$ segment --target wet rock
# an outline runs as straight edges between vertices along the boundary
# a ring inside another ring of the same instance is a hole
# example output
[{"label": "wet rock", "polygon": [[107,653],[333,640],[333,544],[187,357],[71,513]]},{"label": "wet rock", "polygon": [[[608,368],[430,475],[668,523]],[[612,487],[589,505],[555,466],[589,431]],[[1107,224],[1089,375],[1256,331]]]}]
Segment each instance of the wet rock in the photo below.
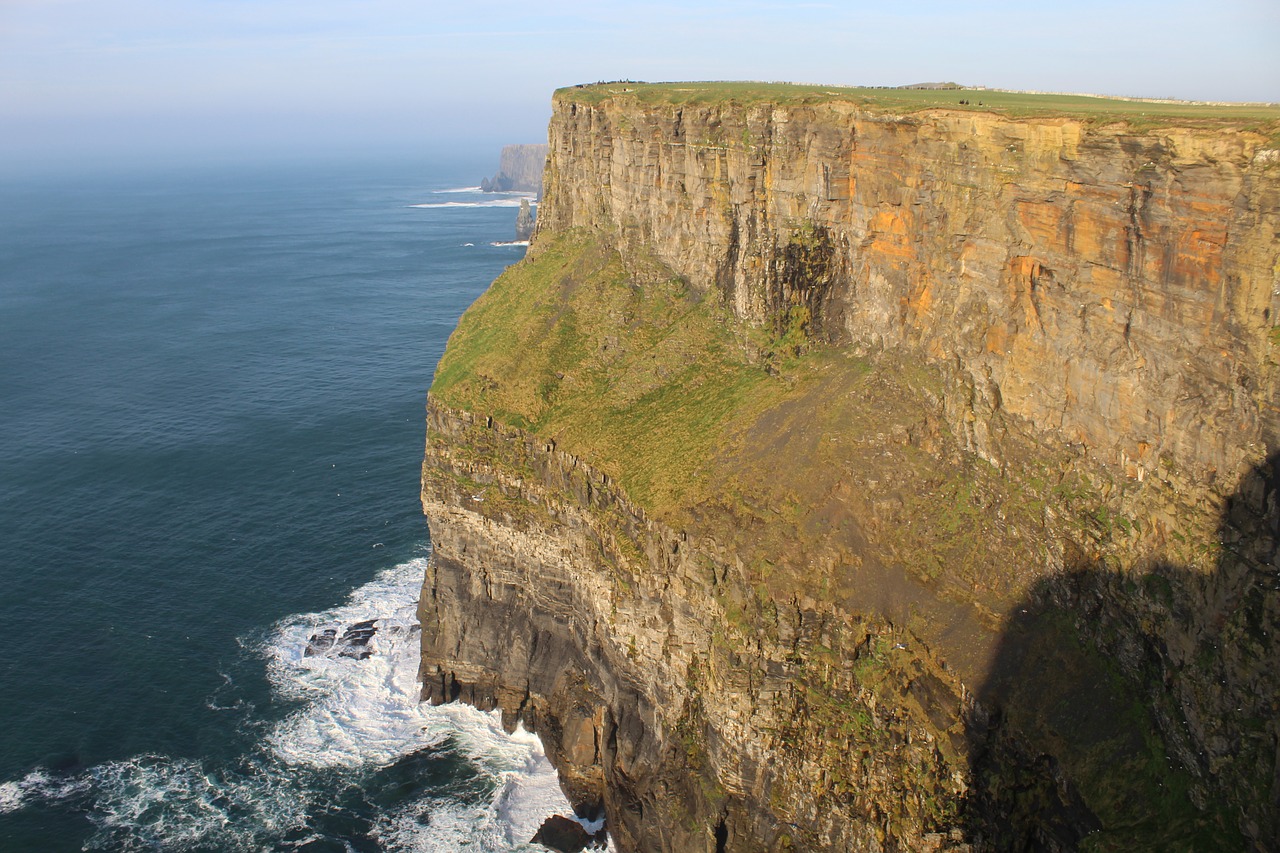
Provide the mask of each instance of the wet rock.
[{"label": "wet rock", "polygon": [[515,230],[516,234],[515,239],[519,241],[529,240],[533,236],[535,222],[528,199],[521,199],[519,211],[516,222]]},{"label": "wet rock", "polygon": [[580,823],[564,816],[554,815],[545,821],[531,840],[531,843],[539,844],[562,853],[577,853],[586,849],[604,849],[603,831],[595,836],[591,835]]},{"label": "wet rock", "polygon": [[373,654],[373,650],[369,647],[369,643],[377,633],[376,620],[367,620],[350,625],[339,638],[337,629],[329,628],[311,636],[303,655],[307,657],[331,653],[336,649],[337,656],[359,660],[365,660]]},{"label": "wet rock", "polygon": [[336,640],[337,632],[335,629],[326,629],[320,633],[312,635],[304,652],[304,656],[309,657],[321,654],[334,646]]}]

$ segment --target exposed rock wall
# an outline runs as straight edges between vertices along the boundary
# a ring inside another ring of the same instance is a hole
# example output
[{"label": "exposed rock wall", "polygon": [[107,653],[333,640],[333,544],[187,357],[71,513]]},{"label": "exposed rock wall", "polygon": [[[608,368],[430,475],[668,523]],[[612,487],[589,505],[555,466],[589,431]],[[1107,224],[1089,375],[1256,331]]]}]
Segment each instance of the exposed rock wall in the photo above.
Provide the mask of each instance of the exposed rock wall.
[{"label": "exposed rock wall", "polygon": [[515,232],[515,239],[518,241],[526,241],[530,239],[533,233],[535,220],[529,203],[527,199],[521,198],[520,205],[516,221]]},{"label": "exposed rock wall", "polygon": [[1134,479],[1177,468],[1198,483],[1217,480],[1223,492],[1280,437],[1276,374],[1267,332],[1280,322],[1280,186],[1273,154],[1261,135],[1185,129],[1142,135],[1123,125],[1092,128],[1072,119],[1017,120],[957,110],[897,116],[864,112],[842,102],[800,107],[731,104],[647,106],[622,97],[591,105],[563,95],[555,102],[542,228],[590,227],[614,233],[620,247],[652,250],[695,287],[721,289],[742,319],[765,324],[801,304],[824,337],[856,347],[912,347],[950,368],[953,410],[976,451],[998,461],[999,415],[1007,412],[1086,447]]},{"label": "exposed rock wall", "polygon": [[[501,708],[509,726],[520,718],[539,732],[572,802],[590,816],[603,806],[618,849],[652,851],[819,849],[878,851],[887,836],[914,849],[942,849],[965,837],[957,805],[963,789],[965,691],[945,667],[907,646],[908,636],[881,619],[843,614],[810,598],[763,603],[745,586],[733,553],[650,520],[589,464],[549,444],[484,418],[431,405],[423,494],[434,550],[419,610],[424,629],[423,679],[425,698],[437,702],[461,699],[484,709]],[[867,768],[854,789],[830,771],[851,756]],[[751,626],[725,619],[726,609],[752,613]]]},{"label": "exposed rock wall", "polygon": [[[572,263],[552,276],[552,244],[572,231],[621,256],[634,297],[666,275],[729,309],[728,321],[757,329],[802,367],[772,385],[782,403],[747,402],[714,460],[689,460],[736,496],[675,513],[651,513],[581,450],[474,408],[453,376],[431,400],[422,495],[435,549],[422,598],[424,692],[431,701],[467,700],[538,729],[574,803],[606,810],[620,850],[1075,849],[1087,835],[1104,849],[1274,848],[1280,824],[1280,582],[1276,561],[1280,525],[1280,163],[1261,133],[1129,127],[940,110],[895,117],[837,101],[806,105],[646,102],[634,97],[578,98],[569,90],[555,99],[548,170],[529,265],[548,281],[531,334],[565,342],[586,327],[570,294],[601,269]],[[672,370],[634,340],[636,321],[620,309],[587,344],[546,348],[584,359],[571,376],[539,364],[534,340],[471,385],[493,388],[524,370],[549,370],[518,422],[532,423],[589,370],[639,366],[651,390]],[[779,359],[742,344],[744,363],[773,371]],[[792,505],[809,493],[821,495],[820,513]],[[698,357],[686,340],[669,346],[677,359]],[[804,361],[809,348],[841,356]],[[449,348],[482,346],[479,334]]]}]

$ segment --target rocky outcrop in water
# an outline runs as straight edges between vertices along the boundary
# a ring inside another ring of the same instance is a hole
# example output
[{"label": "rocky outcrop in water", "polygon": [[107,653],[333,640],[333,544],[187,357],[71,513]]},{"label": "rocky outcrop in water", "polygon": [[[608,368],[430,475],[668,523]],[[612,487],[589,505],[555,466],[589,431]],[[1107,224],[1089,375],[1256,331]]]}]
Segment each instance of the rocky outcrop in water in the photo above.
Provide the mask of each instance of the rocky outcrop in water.
[{"label": "rocky outcrop in water", "polygon": [[683,98],[589,88],[556,94],[544,198],[529,258],[506,273],[462,320],[432,386],[422,490],[434,548],[422,599],[424,697],[467,701],[537,729],[574,805],[588,815],[604,809],[619,850],[1077,849],[1274,849],[1280,830],[1279,642],[1280,440],[1280,168],[1267,129],[1132,124],[940,110],[898,115],[837,97],[808,101]]},{"label": "rocky outcrop in water", "polygon": [[304,650],[304,657],[321,656],[333,656],[363,660],[369,658],[374,652],[369,643],[377,633],[376,620],[367,620],[352,624],[341,633],[335,628],[327,628],[311,636]]}]

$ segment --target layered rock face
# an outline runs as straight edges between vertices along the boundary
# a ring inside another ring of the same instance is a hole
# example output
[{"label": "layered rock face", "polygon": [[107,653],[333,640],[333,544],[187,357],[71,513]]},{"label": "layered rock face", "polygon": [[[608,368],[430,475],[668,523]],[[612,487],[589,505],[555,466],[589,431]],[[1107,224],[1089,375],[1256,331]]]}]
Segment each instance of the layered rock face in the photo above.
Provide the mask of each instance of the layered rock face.
[{"label": "layered rock face", "polygon": [[[484,709],[501,708],[509,726],[521,719],[539,732],[572,802],[590,817],[605,811],[613,841],[622,850],[880,849],[889,831],[897,843],[918,847],[963,837],[954,808],[957,756],[963,752],[963,687],[943,668],[909,651],[907,633],[873,617],[851,620],[810,598],[779,605],[759,601],[733,570],[733,554],[649,520],[611,486],[609,478],[570,454],[474,416],[433,406],[424,495],[435,549],[420,608],[425,629],[423,672],[425,698],[436,703],[461,699]],[[830,766],[851,760],[866,767],[855,783],[833,777]],[[493,462],[462,462],[450,445],[481,449]],[[725,617],[726,610],[764,620],[744,638],[741,616]],[[839,796],[842,809],[817,796],[805,803],[809,791]],[[507,493],[526,506],[490,506]],[[887,803],[900,825],[886,831]],[[535,476],[510,480],[516,466]]]},{"label": "layered rock face", "polygon": [[843,102],[806,106],[698,104],[639,110],[625,99],[585,105],[567,97],[558,100],[550,130],[553,158],[546,185],[545,229],[606,228],[619,235],[621,251],[642,244],[695,286],[720,289],[743,321],[767,323],[800,304],[826,339],[857,347],[912,347],[936,362],[951,362],[950,378],[974,397],[968,438],[976,452],[998,460],[996,413],[1005,413],[1049,429],[1137,478],[1172,466],[1234,488],[1234,477],[1279,439],[1280,417],[1267,334],[1280,320],[1276,265],[1280,210],[1274,154],[1260,135],[1179,129],[1144,135],[1124,126],[1090,128],[1073,119],[1017,120],[959,111],[899,116],[869,113]]},{"label": "layered rock face", "polygon": [[895,115],[837,98],[810,103],[668,98],[589,90],[557,93],[543,201],[529,258],[498,281],[461,322],[432,389],[422,491],[434,548],[421,603],[424,698],[498,708],[538,730],[572,800],[586,812],[604,809],[621,850],[1275,849],[1280,816],[1280,576],[1277,572],[1280,399],[1280,167],[1265,134],[1166,126],[1148,131],[1059,117],[1014,119],[953,109]]}]

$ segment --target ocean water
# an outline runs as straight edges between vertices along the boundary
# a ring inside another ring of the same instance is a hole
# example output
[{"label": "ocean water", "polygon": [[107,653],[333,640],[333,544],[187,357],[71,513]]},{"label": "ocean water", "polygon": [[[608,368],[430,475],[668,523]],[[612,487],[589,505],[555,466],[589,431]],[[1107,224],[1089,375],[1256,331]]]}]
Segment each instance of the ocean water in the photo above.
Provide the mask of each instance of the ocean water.
[{"label": "ocean water", "polygon": [[[430,544],[416,498],[425,394],[437,360],[460,313],[524,248],[510,244],[518,198],[482,196],[469,186],[493,164],[404,159],[362,163],[231,166],[5,181],[0,184],[0,613],[7,649],[0,662],[0,850],[521,850],[543,818],[567,808],[535,736],[506,736],[494,717],[463,707],[426,708],[417,702],[415,604]],[[308,643],[368,622],[375,633],[366,643]]]}]

